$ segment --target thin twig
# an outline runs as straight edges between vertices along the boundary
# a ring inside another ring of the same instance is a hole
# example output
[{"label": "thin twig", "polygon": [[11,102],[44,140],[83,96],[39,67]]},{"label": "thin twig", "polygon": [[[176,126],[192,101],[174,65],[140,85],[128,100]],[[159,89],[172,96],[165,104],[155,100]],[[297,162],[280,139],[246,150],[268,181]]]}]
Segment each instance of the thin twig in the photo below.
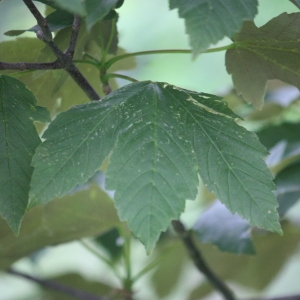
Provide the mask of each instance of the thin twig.
[{"label": "thin twig", "polygon": [[104,297],[100,297],[68,286],[62,284],[51,280],[47,280],[41,279],[35,277],[12,269],[8,269],[7,273],[21,277],[27,279],[36,283],[46,288],[48,288],[56,291],[61,293],[69,295],[77,299],[92,300],[108,300],[108,298]]},{"label": "thin twig", "polygon": [[[63,53],[52,40],[51,32],[48,26],[47,21],[40,13],[36,7],[31,0],[23,0],[26,5],[30,11],[36,19],[39,26],[40,26],[41,30],[36,32],[38,38],[42,40],[54,54],[58,59],[64,69],[82,89],[91,100],[100,100],[101,98],[73,63],[72,61],[73,53],[75,48],[78,32],[80,25],[80,19],[77,17],[74,18],[73,30],[69,46],[70,51],[66,53]],[[51,39],[49,37],[49,33],[50,31]]]},{"label": "thin twig", "polygon": [[65,50],[65,55],[70,56],[68,57],[73,58],[77,41],[78,36],[81,24],[81,20],[79,16],[75,14],[74,19],[72,26],[72,31],[70,39],[70,42],[68,47],[66,51]]},{"label": "thin twig", "polygon": [[23,1],[30,11],[37,21],[38,24],[41,29],[43,35],[39,36],[47,41],[52,41],[52,34],[47,22],[47,21],[41,14],[37,8],[31,0],[23,0]]},{"label": "thin twig", "polygon": [[191,258],[199,271],[204,274],[213,286],[223,295],[225,299],[230,300],[236,300],[232,292],[225,284],[208,266],[202,256],[199,250],[196,246],[192,238],[190,233],[186,230],[183,224],[179,221],[172,221],[172,224],[179,237],[181,238]]}]

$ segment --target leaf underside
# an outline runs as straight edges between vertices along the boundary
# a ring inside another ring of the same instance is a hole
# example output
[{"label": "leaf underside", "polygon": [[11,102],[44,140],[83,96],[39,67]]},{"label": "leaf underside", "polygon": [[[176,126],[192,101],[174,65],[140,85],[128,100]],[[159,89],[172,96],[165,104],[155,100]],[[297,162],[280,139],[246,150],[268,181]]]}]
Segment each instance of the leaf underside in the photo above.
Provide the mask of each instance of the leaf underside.
[{"label": "leaf underside", "polygon": [[271,79],[279,79],[300,88],[300,40],[297,32],[300,25],[300,13],[295,13],[291,14],[283,13],[258,29],[253,22],[245,22],[241,32],[232,38],[235,43],[235,48],[227,50],[226,57],[226,64],[227,72],[232,75],[232,79],[236,90],[249,103],[259,109],[263,106],[264,95],[267,81]]},{"label": "leaf underside", "polygon": [[251,231],[249,223],[236,214],[232,215],[225,206],[218,201],[216,201],[213,205],[203,212],[193,228],[197,236],[202,243],[211,243],[216,245],[220,250],[237,254],[254,254],[255,252],[254,246],[251,239]]},{"label": "leaf underside", "polygon": [[7,222],[16,235],[18,233],[28,201],[28,196],[30,184],[30,180],[33,169],[30,165],[34,152],[40,141],[39,137],[34,126],[33,121],[47,122],[50,121],[50,115],[46,109],[36,105],[36,100],[33,94],[19,81],[10,77],[1,75],[0,80],[0,143],[1,147],[0,156],[1,165],[0,182],[0,187],[1,191],[0,198],[0,212],[2,216]]},{"label": "leaf underside", "polygon": [[190,38],[190,43],[193,50],[193,56],[196,56],[205,50],[212,44],[216,43],[226,36],[230,37],[239,31],[244,20],[252,20],[256,14],[258,4],[257,0],[250,0],[246,1],[240,0],[206,0],[202,1],[186,0],[169,0],[170,9],[178,8],[179,16],[185,19],[186,31]]},{"label": "leaf underside", "polygon": [[106,185],[108,189],[115,190],[115,204],[121,219],[127,221],[131,230],[144,244],[148,252],[152,250],[161,232],[166,230],[172,219],[177,219],[184,209],[185,201],[196,197],[199,172],[204,182],[233,213],[237,212],[251,223],[269,230],[281,232],[276,209],[277,203],[272,191],[274,187],[271,176],[263,160],[266,151],[254,134],[237,125],[234,120],[236,116],[219,97],[185,90],[164,83],[141,82],[128,85],[111,93],[101,101],[76,106],[58,116],[50,125],[43,136],[46,140],[37,150],[33,160],[34,171],[30,196],[32,206],[39,203],[46,203],[56,196],[62,196],[76,186],[88,180],[101,165],[105,158],[109,156]]}]

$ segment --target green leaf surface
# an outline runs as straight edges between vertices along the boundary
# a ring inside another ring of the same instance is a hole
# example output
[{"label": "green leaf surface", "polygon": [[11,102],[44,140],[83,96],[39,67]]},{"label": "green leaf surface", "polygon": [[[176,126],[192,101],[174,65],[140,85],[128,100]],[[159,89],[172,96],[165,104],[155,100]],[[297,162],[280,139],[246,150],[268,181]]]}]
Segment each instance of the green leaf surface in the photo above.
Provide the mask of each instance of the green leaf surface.
[{"label": "green leaf surface", "polygon": [[222,251],[238,254],[254,254],[255,252],[254,246],[251,239],[251,231],[249,223],[236,214],[232,215],[225,206],[218,201],[217,201],[204,212],[200,216],[193,228],[197,236],[202,243],[211,243],[217,246]]},{"label": "green leaf surface", "polygon": [[44,133],[43,138],[47,140],[42,143],[33,159],[32,164],[35,168],[31,183],[32,187],[30,194],[31,199],[30,206],[41,203],[47,203],[55,197],[61,197],[78,185],[84,184],[96,171],[100,166],[111,150],[117,135],[111,133],[115,118],[118,118],[114,112],[110,113],[110,107],[106,102],[103,106],[101,102],[92,102],[84,105],[72,107],[71,109],[64,113],[59,114]]},{"label": "green leaf surface", "polygon": [[115,7],[118,2],[118,0],[85,0],[85,4],[87,15],[86,19],[87,29],[90,30],[94,24],[98,21],[103,19],[111,10],[115,8]]},{"label": "green leaf surface", "polygon": [[269,230],[281,232],[276,209],[277,203],[272,191],[274,187],[271,176],[263,160],[267,150],[258,142],[257,137],[235,123],[236,116],[219,97],[185,90],[163,83],[141,82],[128,85],[111,93],[100,102],[95,102],[74,107],[58,116],[49,126],[43,136],[46,140],[37,150],[33,160],[34,171],[30,196],[32,206],[39,203],[46,203],[56,196],[62,196],[76,185],[86,182],[101,165],[106,157],[110,154],[106,184],[108,189],[115,190],[115,203],[121,220],[126,220],[134,234],[145,244],[147,251],[152,251],[161,231],[166,230],[172,219],[177,219],[184,209],[185,199],[196,199],[198,180],[197,174],[198,169],[204,182],[233,213],[237,212],[251,223]]},{"label": "green leaf surface", "polygon": [[212,44],[216,43],[226,36],[231,37],[241,29],[244,20],[252,20],[256,14],[258,4],[257,0],[250,0],[246,1],[240,0],[202,0],[198,1],[190,0],[169,0],[170,9],[178,8],[179,16],[185,19],[186,31],[190,38],[190,44],[192,48],[194,57],[208,48]]},{"label": "green leaf surface", "polygon": [[50,116],[48,111],[44,108],[36,106],[36,100],[34,96],[26,87],[23,83],[13,78],[1,74],[0,79],[0,139],[1,150],[0,155],[1,166],[0,181],[1,194],[0,199],[0,213],[15,233],[18,234],[28,201],[28,196],[31,176],[33,170],[30,164],[36,148],[40,143],[40,140],[33,123],[34,121],[45,122],[50,121]]},{"label": "green leaf surface", "polygon": [[119,220],[111,198],[95,184],[91,184],[89,188],[63,197],[62,199],[56,199],[44,206],[38,206],[26,213],[20,232],[19,236],[15,237],[4,221],[0,218],[0,269],[7,269],[12,263],[21,258],[30,254],[34,251],[38,250],[46,246],[63,243],[86,237],[98,235],[119,224]]},{"label": "green leaf surface", "polygon": [[265,91],[267,81],[271,79],[279,79],[300,88],[300,42],[298,34],[298,29],[300,25],[300,13],[295,13],[291,14],[283,13],[258,29],[253,22],[246,22],[240,32],[232,38],[235,43],[235,47],[226,51],[226,64],[227,72],[232,75],[232,79],[236,90],[247,102],[260,109],[263,105]]},{"label": "green leaf surface", "polygon": [[[52,3],[53,1],[54,6],[58,7],[71,13],[77,14],[81,16],[85,16],[86,14],[85,6],[84,3],[86,1],[78,0],[51,0]],[[53,6],[52,4],[51,6]]]},{"label": "green leaf surface", "polygon": [[111,261],[115,262],[116,261],[120,258],[123,250],[123,248],[122,241],[120,244],[120,239],[122,239],[120,235],[118,230],[114,228],[100,235],[95,238],[95,243],[104,248],[108,253]]},{"label": "green leaf surface", "polygon": [[285,122],[279,125],[272,125],[264,128],[256,133],[258,136],[261,143],[268,149],[270,149],[274,147],[278,142],[285,141],[291,146],[291,148],[299,143],[299,139],[300,125],[299,123],[289,123]]},{"label": "green leaf surface", "polygon": [[[72,25],[74,19],[74,15],[62,10],[57,10],[47,16],[46,19],[47,20],[50,31],[54,32]],[[5,35],[10,36],[17,36],[27,31],[35,32],[40,29],[39,25],[35,25],[27,30],[11,30],[4,33]]]},{"label": "green leaf surface", "polygon": [[300,178],[300,162],[299,162],[292,164],[294,165],[289,166],[280,172],[276,177],[275,181],[277,189],[276,194],[279,204],[278,210],[280,217],[283,217],[286,213],[300,198],[300,184],[299,186]]}]

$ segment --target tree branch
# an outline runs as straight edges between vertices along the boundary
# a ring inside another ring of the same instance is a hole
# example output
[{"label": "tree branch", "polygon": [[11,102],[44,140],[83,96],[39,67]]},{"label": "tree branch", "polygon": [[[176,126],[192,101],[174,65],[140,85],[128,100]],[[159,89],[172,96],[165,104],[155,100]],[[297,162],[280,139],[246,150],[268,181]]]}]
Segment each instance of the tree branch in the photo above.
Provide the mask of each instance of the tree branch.
[{"label": "tree branch", "polygon": [[0,60],[0,70],[18,70],[22,71],[33,70],[45,70],[58,69],[62,69],[63,67],[61,63],[57,60],[56,61],[48,63],[29,63],[23,62],[11,63],[1,62]]},{"label": "tree branch", "polygon": [[108,300],[108,298],[101,297],[73,288],[51,280],[46,280],[40,279],[30,275],[11,269],[10,268],[7,272],[7,273],[21,277],[27,279],[36,283],[46,288],[54,290],[61,293],[69,295],[77,299],[90,300]]},{"label": "tree branch", "polygon": [[193,261],[198,270],[203,273],[213,286],[223,295],[225,299],[230,300],[236,300],[232,292],[225,284],[220,278],[218,278],[208,266],[202,256],[199,250],[196,246],[192,238],[190,233],[186,230],[183,224],[179,221],[171,221],[174,229],[178,235],[182,240],[188,252],[190,257]]},{"label": "tree branch", "polygon": [[72,59],[73,59],[74,54],[76,45],[79,32],[81,24],[81,20],[79,16],[77,15],[74,16],[74,21],[72,25],[72,31],[70,39],[70,42],[68,48],[65,52],[65,56],[66,55]]},{"label": "tree branch", "polygon": [[52,41],[52,34],[47,22],[47,21],[41,14],[37,8],[31,0],[23,0],[23,1],[30,11],[37,21],[37,22],[41,29],[42,35],[39,33],[46,41]]},{"label": "tree branch", "polygon": [[54,54],[57,58],[62,67],[73,79],[78,85],[86,94],[91,100],[100,100],[101,98],[73,63],[72,60],[76,44],[78,34],[80,27],[80,18],[76,16],[74,18],[71,37],[69,46],[66,52],[67,53],[63,53],[52,40],[52,35],[46,20],[40,13],[36,7],[31,0],[22,0],[36,19],[37,22],[41,29],[36,32],[38,38],[42,40]]}]

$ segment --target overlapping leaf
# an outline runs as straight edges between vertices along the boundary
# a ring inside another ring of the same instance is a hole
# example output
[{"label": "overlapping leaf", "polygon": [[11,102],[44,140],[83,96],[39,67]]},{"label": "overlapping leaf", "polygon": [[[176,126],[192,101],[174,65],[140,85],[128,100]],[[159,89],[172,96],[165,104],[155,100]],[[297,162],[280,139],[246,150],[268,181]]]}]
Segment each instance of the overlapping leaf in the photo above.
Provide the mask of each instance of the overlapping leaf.
[{"label": "overlapping leaf", "polygon": [[[74,19],[74,15],[62,10],[57,10],[47,16],[46,19],[48,23],[49,29],[52,31],[56,31],[67,27],[72,25]],[[35,32],[40,28],[39,25],[35,25],[27,30],[11,30],[4,33],[5,35],[10,36],[17,36],[22,34],[27,31],[30,31]]]},{"label": "overlapping leaf", "polygon": [[242,95],[245,100],[258,108],[262,108],[267,80],[272,79],[279,79],[300,88],[300,42],[298,33],[298,29],[300,25],[300,13],[296,13],[290,14],[283,13],[258,29],[253,22],[245,22],[241,32],[236,35],[233,39],[236,45],[235,48],[229,49],[226,54],[226,62],[227,72],[232,75],[232,79],[237,92]]},{"label": "overlapping leaf", "polygon": [[91,28],[97,21],[101,20],[115,7],[119,0],[86,0],[86,3],[85,3],[87,15],[86,20],[88,30],[92,29]]},{"label": "overlapping leaf", "polygon": [[190,43],[192,47],[194,56],[195,56],[207,49],[211,44],[215,44],[225,36],[230,37],[239,31],[244,20],[252,20],[256,14],[258,4],[257,0],[250,0],[246,1],[240,0],[203,0],[199,1],[189,0],[169,0],[170,5],[170,9],[178,8],[180,17],[185,19],[186,30],[190,37]]},{"label": "overlapping leaf", "polygon": [[165,230],[172,219],[177,219],[184,208],[185,199],[195,199],[198,180],[198,170],[204,182],[233,213],[237,212],[253,224],[272,231],[281,232],[276,209],[277,203],[272,191],[274,187],[271,176],[263,160],[266,152],[254,134],[237,125],[234,120],[236,116],[219,97],[188,91],[163,83],[141,82],[126,86],[108,95],[100,102],[94,102],[75,107],[57,117],[50,125],[43,137],[47,140],[39,147],[33,160],[34,170],[31,194],[31,205],[48,202],[55,196],[61,196],[78,184],[85,182],[100,166],[106,157],[110,154],[110,160],[107,171],[107,188],[115,191],[115,203],[121,220],[126,220],[134,234],[145,244],[147,251],[152,251],[161,231]]},{"label": "overlapping leaf", "polygon": [[15,236],[4,222],[4,220],[0,219],[0,269],[6,269],[14,262],[25,256],[29,255],[33,252],[50,245],[55,245],[71,241],[85,237],[94,236],[104,232],[119,224],[119,220],[111,198],[97,185],[93,183],[88,186],[88,188],[65,196],[61,199],[56,199],[47,205],[36,207],[26,213],[18,238]]},{"label": "overlapping leaf", "polygon": [[255,254],[254,246],[251,239],[251,231],[249,223],[241,218],[239,215],[232,215],[225,206],[218,201],[217,201],[204,212],[203,212],[197,221],[193,229],[201,242],[214,244],[222,251],[224,251],[239,254]]},{"label": "overlapping leaf", "polygon": [[1,75],[0,78],[0,137],[0,143],[1,147],[0,156],[1,165],[0,180],[1,195],[0,196],[0,212],[2,216],[17,235],[27,206],[30,180],[33,169],[30,165],[32,158],[36,148],[39,144],[40,140],[33,123],[35,121],[45,122],[50,121],[50,115],[46,109],[36,105],[36,100],[33,94],[28,90],[24,84],[17,80],[10,77]]}]

